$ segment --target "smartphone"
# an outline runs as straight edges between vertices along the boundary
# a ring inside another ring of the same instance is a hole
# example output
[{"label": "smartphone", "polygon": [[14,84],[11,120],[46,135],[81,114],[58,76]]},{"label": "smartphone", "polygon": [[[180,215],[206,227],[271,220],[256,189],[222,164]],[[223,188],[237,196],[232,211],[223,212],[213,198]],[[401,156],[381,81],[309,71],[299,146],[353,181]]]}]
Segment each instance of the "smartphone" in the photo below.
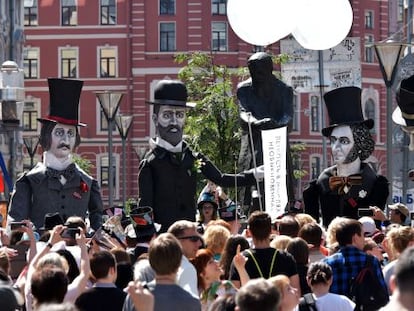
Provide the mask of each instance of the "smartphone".
[{"label": "smartphone", "polygon": [[80,234],[80,229],[78,228],[65,228],[61,234],[62,238],[68,238],[75,239],[76,235],[76,234]]},{"label": "smartphone", "polygon": [[358,209],[358,217],[370,216],[374,216],[374,210],[373,210],[369,208],[362,208]]},{"label": "smartphone", "polygon": [[22,227],[24,227],[27,225],[23,222],[11,222],[10,225],[10,229],[12,230],[16,230]]}]

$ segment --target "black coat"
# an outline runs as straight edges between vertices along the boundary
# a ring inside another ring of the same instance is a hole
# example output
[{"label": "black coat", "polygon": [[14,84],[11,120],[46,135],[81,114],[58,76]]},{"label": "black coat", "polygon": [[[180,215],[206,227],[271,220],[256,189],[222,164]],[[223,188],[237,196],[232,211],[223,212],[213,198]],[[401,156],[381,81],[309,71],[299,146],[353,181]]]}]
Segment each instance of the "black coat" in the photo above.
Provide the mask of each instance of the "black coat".
[{"label": "black coat", "polygon": [[174,153],[156,145],[145,157],[140,164],[138,180],[139,186],[139,206],[152,206],[154,213],[154,221],[162,225],[161,231],[165,232],[171,224],[178,220],[184,219],[186,220],[195,221],[196,209],[196,197],[197,175],[198,169],[208,179],[217,184],[224,187],[232,187],[235,183],[235,177],[237,177],[237,185],[243,186],[254,184],[255,180],[254,175],[249,173],[236,175],[228,174],[223,174],[206,158],[200,154],[195,154],[183,141],[183,152],[179,153]]},{"label": "black coat", "polygon": [[387,179],[381,175],[377,175],[373,169],[368,164],[362,163],[361,166],[362,185],[353,185],[350,189],[348,193],[339,196],[337,190],[331,191],[329,187],[329,177],[334,176],[336,171],[336,166],[329,167],[323,171],[317,180],[312,181],[304,191],[303,196],[305,207],[305,212],[311,215],[317,220],[322,216],[323,225],[327,227],[332,220],[337,216],[343,216],[358,219],[358,208],[367,208],[370,206],[375,206],[384,209],[389,193],[389,184]]}]

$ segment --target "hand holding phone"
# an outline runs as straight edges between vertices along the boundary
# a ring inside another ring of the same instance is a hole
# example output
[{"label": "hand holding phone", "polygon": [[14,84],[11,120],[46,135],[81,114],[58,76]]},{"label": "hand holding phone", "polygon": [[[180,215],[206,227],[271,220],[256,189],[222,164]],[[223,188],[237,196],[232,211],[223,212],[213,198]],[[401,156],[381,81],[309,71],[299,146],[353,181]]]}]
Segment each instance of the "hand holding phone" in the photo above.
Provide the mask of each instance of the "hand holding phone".
[{"label": "hand holding phone", "polygon": [[358,211],[358,217],[362,217],[366,216],[370,217],[374,216],[374,210],[370,208],[359,208]]},{"label": "hand holding phone", "polygon": [[10,225],[10,229],[13,230],[18,230],[23,227],[26,227],[26,223],[24,222],[11,222]]},{"label": "hand holding phone", "polygon": [[80,234],[80,229],[78,228],[66,228],[62,231],[61,235],[63,239],[64,238],[75,239],[76,238],[76,234]]}]

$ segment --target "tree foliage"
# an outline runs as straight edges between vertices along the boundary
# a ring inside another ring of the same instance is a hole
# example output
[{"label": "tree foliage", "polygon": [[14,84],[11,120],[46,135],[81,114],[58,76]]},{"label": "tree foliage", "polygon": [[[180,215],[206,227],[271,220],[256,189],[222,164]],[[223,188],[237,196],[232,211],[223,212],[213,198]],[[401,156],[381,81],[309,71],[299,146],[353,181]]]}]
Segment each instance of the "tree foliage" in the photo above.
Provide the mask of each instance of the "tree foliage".
[{"label": "tree foliage", "polygon": [[176,61],[180,64],[186,62],[186,64],[179,73],[179,77],[186,85],[189,93],[188,100],[197,102],[196,108],[189,110],[187,114],[186,127],[185,125],[186,140],[194,150],[201,152],[210,159],[224,172],[234,172],[234,162],[238,155],[240,142],[240,136],[238,116],[238,108],[235,102],[235,96],[232,92],[233,88],[233,79],[239,75],[238,70],[230,70],[225,66],[219,66],[214,64],[212,56],[204,53],[197,52],[190,54],[180,54],[176,56]]},{"label": "tree foliage", "polygon": [[75,163],[83,170],[87,173],[90,174],[91,170],[93,167],[93,166],[92,162],[87,159],[83,158],[80,156],[76,154],[72,154],[73,160],[74,164]]}]

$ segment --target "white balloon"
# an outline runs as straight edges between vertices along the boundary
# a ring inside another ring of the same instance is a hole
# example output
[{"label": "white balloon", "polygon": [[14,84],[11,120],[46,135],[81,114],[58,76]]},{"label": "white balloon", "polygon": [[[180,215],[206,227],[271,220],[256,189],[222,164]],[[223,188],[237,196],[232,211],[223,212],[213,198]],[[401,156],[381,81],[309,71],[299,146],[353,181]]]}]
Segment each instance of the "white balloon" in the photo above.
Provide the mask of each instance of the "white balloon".
[{"label": "white balloon", "polygon": [[337,45],[347,36],[352,25],[353,17],[352,8],[348,0],[300,0],[298,18],[296,23],[297,27],[291,32],[300,45],[307,49],[316,50],[323,50],[328,49]]},{"label": "white balloon", "polygon": [[238,37],[251,44],[261,46],[266,46],[275,42],[291,33],[296,25],[296,19],[297,11],[296,0],[228,0],[227,5],[227,16],[231,27]]}]

